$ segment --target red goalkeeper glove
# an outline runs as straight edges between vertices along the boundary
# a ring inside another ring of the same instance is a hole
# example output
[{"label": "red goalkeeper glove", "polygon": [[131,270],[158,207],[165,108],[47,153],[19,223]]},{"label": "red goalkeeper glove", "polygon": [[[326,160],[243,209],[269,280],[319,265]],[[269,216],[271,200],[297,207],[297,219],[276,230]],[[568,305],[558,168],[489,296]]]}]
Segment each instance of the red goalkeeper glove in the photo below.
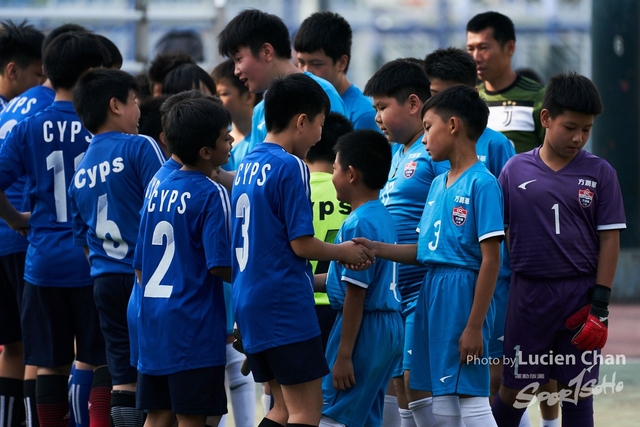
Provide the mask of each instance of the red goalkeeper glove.
[{"label": "red goalkeeper glove", "polygon": [[608,306],[611,292],[611,288],[603,285],[596,285],[593,291],[590,299],[591,303],[581,309],[567,319],[565,325],[570,329],[580,328],[574,336],[571,343],[581,350],[593,350],[603,348],[607,340],[608,334],[608,319],[609,315]]}]

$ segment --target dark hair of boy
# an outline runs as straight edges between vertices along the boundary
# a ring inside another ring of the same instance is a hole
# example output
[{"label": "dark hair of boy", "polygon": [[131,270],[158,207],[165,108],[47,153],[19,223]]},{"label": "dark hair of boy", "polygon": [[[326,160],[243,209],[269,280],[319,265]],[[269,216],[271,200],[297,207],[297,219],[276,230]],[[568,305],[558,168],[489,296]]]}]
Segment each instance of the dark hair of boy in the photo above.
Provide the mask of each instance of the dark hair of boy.
[{"label": "dark hair of boy", "polygon": [[346,74],[351,59],[352,31],[350,24],[340,15],[332,12],[318,12],[311,15],[302,22],[294,38],[294,49],[298,52],[312,53],[313,52],[322,51],[336,63],[343,55],[347,56],[349,60],[344,71]]},{"label": "dark hair of boy", "polygon": [[129,101],[129,92],[132,90],[137,91],[138,88],[134,77],[123,71],[106,68],[98,68],[84,73],[79,79],[73,91],[73,103],[77,114],[82,121],[86,129],[95,134],[105,122],[107,118],[111,99],[115,98],[125,104]]},{"label": "dark hair of boy", "polygon": [[163,95],[158,97],[146,99],[139,104],[140,114],[138,125],[138,133],[144,135],[150,136],[156,141],[160,141],[160,135],[162,132],[162,124],[161,105],[170,97],[167,95]]},{"label": "dark hair of boy", "polygon": [[574,72],[556,74],[550,79],[546,89],[542,108],[548,110],[551,118],[555,118],[567,111],[571,111],[588,115],[598,116],[603,110],[603,105],[598,90],[591,80]]},{"label": "dark hair of boy", "polygon": [[416,94],[422,102],[428,99],[430,95],[430,83],[424,69],[413,61],[406,59],[396,59],[385,64],[370,78],[365,87],[363,93],[367,96],[373,97],[380,96],[386,96],[394,98],[402,105],[411,94]]},{"label": "dark hair of boy", "polygon": [[138,97],[139,101],[144,101],[152,97],[151,90],[149,79],[146,73],[143,72],[136,75],[135,78],[137,84],[139,88]]},{"label": "dark hair of boy", "polygon": [[515,69],[516,74],[521,75],[520,76],[528,78],[544,86],[544,82],[542,78],[535,70],[531,68],[526,67],[524,68],[520,68],[516,70]]},{"label": "dark hair of boy", "polygon": [[150,65],[148,73],[149,79],[151,83],[162,83],[169,72],[181,65],[186,64],[195,64],[194,60],[186,53],[178,53],[172,54],[157,55]]},{"label": "dark hair of boy", "polygon": [[163,82],[162,90],[164,94],[172,95],[186,90],[199,89],[203,83],[212,95],[216,93],[215,86],[212,78],[206,71],[196,64],[183,64],[168,73]]},{"label": "dark hair of boy", "polygon": [[515,29],[512,21],[509,17],[494,11],[487,12],[476,15],[467,23],[466,32],[479,33],[488,28],[493,29],[493,37],[501,46],[510,41],[516,41]]},{"label": "dark hair of boy", "polygon": [[433,109],[436,114],[446,123],[450,117],[456,117],[460,119],[464,125],[468,139],[476,142],[487,126],[489,111],[488,107],[485,101],[473,87],[461,85],[457,85],[446,89],[436,94],[427,100],[423,106],[421,112],[423,118],[427,111]]},{"label": "dark hair of boy", "polygon": [[218,36],[218,46],[219,52],[222,56],[231,57],[242,47],[248,47],[254,56],[258,56],[259,51],[266,42],[274,48],[276,55],[282,58],[291,59],[291,50],[289,32],[282,19],[275,15],[264,12],[254,9],[249,9],[241,12],[231,20]]},{"label": "dark hair of boy", "polygon": [[335,146],[334,151],[339,154],[339,164],[343,171],[351,166],[355,169],[360,171],[362,175],[364,184],[371,189],[378,190],[383,188],[387,181],[392,159],[392,152],[391,147],[386,137],[379,132],[367,129],[362,129],[346,134],[339,138]]},{"label": "dark hair of boy", "polygon": [[109,56],[106,49],[95,35],[84,32],[67,32],[60,35],[53,40],[45,50],[43,60],[45,72],[51,83],[54,90],[62,89],[71,90],[75,85],[80,76],[90,68],[102,66],[104,59]]},{"label": "dark hair of boy", "polygon": [[346,117],[338,113],[331,112],[326,115],[320,141],[310,148],[304,160],[310,164],[322,161],[332,164],[335,160],[335,156],[334,147],[339,137],[348,133],[353,132],[353,125]]},{"label": "dark hair of boy", "polygon": [[184,165],[195,166],[199,159],[199,152],[202,147],[210,147],[216,150],[216,142],[220,136],[222,131],[227,129],[231,122],[231,115],[214,96],[205,95],[199,98],[183,100],[173,105],[162,120],[166,124],[165,131],[165,136],[169,150],[179,158]]},{"label": "dark hair of boy", "polygon": [[287,128],[292,118],[300,114],[306,114],[312,123],[320,113],[328,114],[330,110],[330,102],[326,93],[314,79],[302,73],[296,73],[281,78],[277,78],[272,81],[265,96],[265,122],[267,131],[273,133],[279,133]]},{"label": "dark hair of boy", "polygon": [[107,50],[110,55],[110,61],[105,62],[103,65],[106,69],[107,68],[121,69],[123,62],[123,58],[121,53],[117,46],[109,39],[102,35],[96,35]]},{"label": "dark hair of boy", "polygon": [[42,53],[41,49],[44,38],[43,34],[25,21],[19,24],[16,24],[10,20],[2,22],[0,26],[0,73],[4,73],[6,67],[10,62],[14,62],[21,68],[26,68],[33,63],[42,59]]},{"label": "dark hair of boy", "polygon": [[459,83],[471,87],[475,87],[477,80],[477,68],[475,62],[469,53],[461,49],[452,47],[438,49],[427,55],[424,61],[427,76],[430,80],[435,79]]},{"label": "dark hair of boy", "polygon": [[222,104],[219,98],[206,94],[198,90],[195,89],[187,91],[181,92],[177,94],[169,96],[166,100],[160,107],[161,118],[163,131],[164,131],[168,125],[166,122],[166,118],[167,114],[174,105],[184,100],[197,99],[201,98],[208,97],[212,98],[215,102]]},{"label": "dark hair of boy", "polygon": [[[248,87],[235,75],[235,62],[231,59],[227,59],[216,66],[212,71],[210,75],[216,85],[217,85],[219,81],[225,79],[237,89],[240,95],[242,95],[249,91]],[[258,104],[263,99],[263,93],[256,93],[254,96],[254,106]]]},{"label": "dark hair of boy", "polygon": [[42,43],[42,47],[41,47],[43,55],[46,48],[55,38],[61,34],[69,32],[89,32],[86,28],[80,25],[72,23],[66,23],[52,29],[45,37]]}]

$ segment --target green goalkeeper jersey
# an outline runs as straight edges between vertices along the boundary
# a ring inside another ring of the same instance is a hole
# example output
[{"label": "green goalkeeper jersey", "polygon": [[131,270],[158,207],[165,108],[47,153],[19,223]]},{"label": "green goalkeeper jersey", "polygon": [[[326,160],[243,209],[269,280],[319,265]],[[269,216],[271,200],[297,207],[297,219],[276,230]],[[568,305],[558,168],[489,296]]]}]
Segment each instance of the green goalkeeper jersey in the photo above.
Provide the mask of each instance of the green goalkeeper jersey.
[{"label": "green goalkeeper jersey", "polygon": [[484,82],[478,85],[479,94],[487,101],[490,112],[487,128],[502,132],[513,144],[517,153],[529,151],[543,143],[545,131],[540,122],[540,116],[545,88],[538,83],[526,77],[518,76],[514,83],[501,91],[493,92],[486,90]]}]

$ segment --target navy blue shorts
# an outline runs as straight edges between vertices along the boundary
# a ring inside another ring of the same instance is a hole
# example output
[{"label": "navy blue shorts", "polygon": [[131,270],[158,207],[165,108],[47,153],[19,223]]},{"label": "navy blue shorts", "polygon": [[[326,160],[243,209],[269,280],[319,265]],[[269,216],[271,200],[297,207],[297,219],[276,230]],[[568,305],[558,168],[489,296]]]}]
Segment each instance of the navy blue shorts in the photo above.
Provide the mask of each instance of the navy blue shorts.
[{"label": "navy blue shorts", "polygon": [[127,310],[130,296],[135,280],[135,274],[106,274],[94,279],[94,294],[95,304],[99,314],[100,328],[104,337],[106,346],[107,363],[114,385],[128,384],[137,382],[137,369],[131,366],[129,333],[127,319]]},{"label": "navy blue shorts", "polygon": [[24,278],[25,252],[20,252],[0,257],[0,326],[0,344],[10,344],[22,341],[20,319],[21,307],[24,284]]},{"label": "navy blue shorts", "polygon": [[272,348],[253,354],[246,354],[255,381],[260,383],[270,381],[274,379],[281,385],[296,385],[322,378],[330,372],[325,357],[321,336],[319,335],[308,340]]},{"label": "navy blue shorts", "polygon": [[23,332],[24,354],[25,365],[54,368],[69,365],[75,360],[96,366],[106,364],[106,354],[104,340],[100,331],[98,315],[94,302],[92,285],[88,286],[64,288],[37,286],[25,281],[21,322]]},{"label": "navy blue shorts", "polygon": [[211,416],[227,414],[227,401],[224,383],[225,377],[225,366],[216,366],[189,370],[161,376],[138,374],[136,404],[137,408],[141,410],[171,410],[174,414],[187,415],[200,415]]}]

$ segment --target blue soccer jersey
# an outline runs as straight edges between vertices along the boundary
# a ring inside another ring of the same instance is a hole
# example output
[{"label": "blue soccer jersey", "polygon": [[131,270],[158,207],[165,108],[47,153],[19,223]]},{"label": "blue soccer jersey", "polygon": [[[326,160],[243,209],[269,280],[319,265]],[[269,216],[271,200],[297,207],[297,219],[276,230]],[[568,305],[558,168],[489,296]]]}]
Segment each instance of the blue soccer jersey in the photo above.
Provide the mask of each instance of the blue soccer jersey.
[{"label": "blue soccer jersey", "polygon": [[[0,144],[2,144],[15,125],[26,118],[34,115],[38,112],[51,105],[54,101],[55,93],[52,89],[45,86],[35,86],[19,96],[12,99],[0,114]],[[8,227],[4,221],[0,219],[0,239],[3,243],[0,247],[0,256],[4,256],[18,252],[26,252],[28,244],[27,239]],[[15,183],[4,191],[9,201],[19,212],[30,211],[25,187],[27,178],[23,175]]]},{"label": "blue soccer jersey", "polygon": [[83,126],[70,101],[56,101],[49,107],[16,125],[0,150],[0,188],[5,190],[23,175],[27,174],[29,181],[27,185],[31,209],[28,238],[29,244],[25,268],[25,281],[38,286],[67,287],[87,286],[92,284],[87,261],[82,249],[74,246],[69,200],[66,193],[74,171],[87,150],[91,135]]},{"label": "blue soccer jersey", "polygon": [[226,190],[200,172],[178,170],[162,181],[153,194],[142,215],[133,264],[134,268],[142,271],[142,299],[137,323],[139,344],[138,371],[148,375],[163,375],[205,367],[226,365],[226,319],[222,280],[208,271],[214,267],[230,267],[229,230],[230,197]]},{"label": "blue soccer jersey", "polygon": [[[363,288],[367,289],[364,311],[400,311],[401,297],[396,287],[397,279],[397,264],[388,260],[378,259],[371,267],[363,271],[353,271],[339,265],[336,261],[331,262],[327,277],[326,288],[331,306],[336,310],[342,310],[347,288],[347,282]],[[394,220],[379,200],[370,201],[359,207],[350,214],[344,222],[336,238],[335,244],[350,240],[356,237],[365,237],[370,240],[393,244],[397,243],[397,235],[395,229],[392,225]]]},{"label": "blue soccer jersey", "polygon": [[285,151],[280,145],[266,142],[259,145],[244,158],[237,171],[233,186],[232,201],[233,310],[235,318],[243,337],[244,349],[251,354],[271,348],[307,340],[321,334],[316,316],[308,314],[314,313],[313,280],[310,262],[294,253],[290,242],[301,236],[314,236],[312,208],[310,200],[309,171],[302,160]]},{"label": "blue soccer jersey", "polygon": [[[398,235],[398,243],[403,244],[417,243],[418,239],[417,229],[432,181],[439,174],[448,171],[448,161],[444,167],[442,162],[433,162],[422,143],[422,138],[418,138],[405,152],[403,145],[394,153],[387,183],[380,194],[380,199],[393,218]],[[416,300],[426,271],[426,267],[403,264],[398,264],[398,285],[404,306]]]},{"label": "blue soccer jersey", "polygon": [[[247,152],[249,152],[258,144],[265,140],[267,133],[265,122],[264,109],[264,99],[254,107],[252,119],[251,143],[250,144]],[[323,88],[330,100],[330,111],[342,114],[343,116],[347,117],[347,114],[344,103],[342,99],[332,84],[325,80],[308,72],[304,72],[304,74],[312,78]]]},{"label": "blue soccer jersey", "polygon": [[459,178],[447,188],[447,174],[440,175],[433,181],[420,223],[417,253],[417,260],[424,264],[434,264],[447,265],[479,271],[482,260],[482,256],[479,243],[488,238],[504,236],[502,193],[498,181],[481,162],[477,162],[463,173]]},{"label": "blue soccer jersey", "polygon": [[373,107],[372,100],[368,97],[365,96],[359,88],[352,84],[341,96],[346,110],[346,116],[352,123],[355,130],[362,129],[369,129],[381,131],[375,121],[376,112]]},{"label": "blue soccer jersey", "polygon": [[486,127],[484,131],[481,135],[476,144],[476,152],[478,158],[496,178],[499,177],[501,170],[508,160],[516,154],[513,144],[501,133]]},{"label": "blue soccer jersey", "polygon": [[151,137],[140,135],[133,135],[116,132],[106,132],[94,136],[86,153],[78,166],[68,191],[71,200],[74,236],[76,245],[81,247],[88,246],[92,277],[108,274],[132,274],[133,253],[138,235],[138,230],[145,189],[147,185],[164,162],[164,157],[160,148]]}]

